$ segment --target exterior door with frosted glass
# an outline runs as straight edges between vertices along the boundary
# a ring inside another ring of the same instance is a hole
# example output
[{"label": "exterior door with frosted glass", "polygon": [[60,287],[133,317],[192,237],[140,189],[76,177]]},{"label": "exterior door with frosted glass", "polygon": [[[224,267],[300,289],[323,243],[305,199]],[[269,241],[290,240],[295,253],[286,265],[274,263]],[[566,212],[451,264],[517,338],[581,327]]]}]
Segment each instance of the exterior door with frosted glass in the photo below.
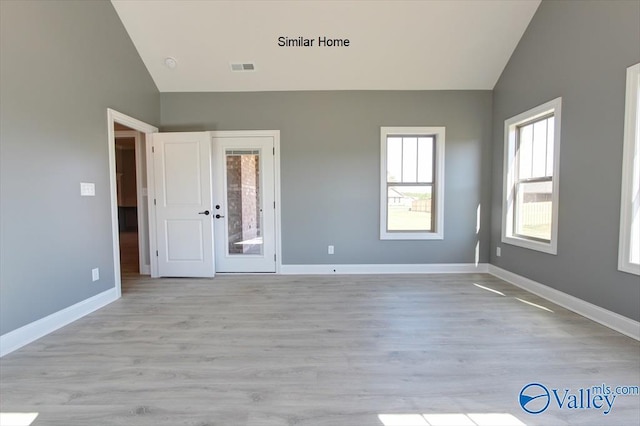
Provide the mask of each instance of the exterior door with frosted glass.
[{"label": "exterior door with frosted glass", "polygon": [[212,136],[214,171],[213,213],[215,244],[216,272],[276,272],[274,155],[274,138],[270,136],[254,136],[222,137]]}]

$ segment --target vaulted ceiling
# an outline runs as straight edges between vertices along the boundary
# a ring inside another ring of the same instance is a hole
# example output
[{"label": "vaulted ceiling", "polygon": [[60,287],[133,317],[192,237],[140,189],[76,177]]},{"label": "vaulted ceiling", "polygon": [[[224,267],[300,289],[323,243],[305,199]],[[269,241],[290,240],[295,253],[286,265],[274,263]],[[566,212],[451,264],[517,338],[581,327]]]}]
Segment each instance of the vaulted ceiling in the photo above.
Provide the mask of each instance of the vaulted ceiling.
[{"label": "vaulted ceiling", "polygon": [[[322,1],[269,1],[111,0],[118,14],[157,86],[161,92],[336,90],[441,90],[492,89],[539,5],[539,0]],[[349,46],[318,46],[321,38],[348,40]],[[234,72],[230,66],[234,64],[254,64],[256,70]],[[278,46],[281,36],[286,44],[295,44],[302,38],[313,42],[312,46]],[[167,66],[166,58],[175,58],[175,68]]]}]

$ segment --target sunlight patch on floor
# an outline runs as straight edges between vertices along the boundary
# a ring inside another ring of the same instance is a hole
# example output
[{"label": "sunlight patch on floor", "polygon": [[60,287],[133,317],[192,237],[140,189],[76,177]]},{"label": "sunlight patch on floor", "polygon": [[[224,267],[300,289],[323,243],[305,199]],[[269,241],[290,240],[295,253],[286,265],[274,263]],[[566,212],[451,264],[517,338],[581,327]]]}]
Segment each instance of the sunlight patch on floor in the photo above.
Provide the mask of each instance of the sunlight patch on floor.
[{"label": "sunlight patch on floor", "polygon": [[497,290],[495,290],[486,286],[475,283],[473,283],[473,285],[484,290],[503,296],[505,296],[505,294]]},{"label": "sunlight patch on floor", "polygon": [[256,238],[255,238],[238,242],[234,243],[236,245],[262,245],[263,243],[263,239],[262,237],[258,237]]},{"label": "sunlight patch on floor", "polygon": [[516,300],[526,304],[537,308],[543,310],[553,313],[554,312],[550,309],[535,303],[524,300],[525,299],[516,298]]},{"label": "sunlight patch on floor", "polygon": [[30,426],[35,420],[38,416],[39,413],[27,413],[5,412],[0,412],[0,426]]},{"label": "sunlight patch on floor", "polygon": [[525,426],[527,425],[514,416],[507,413],[470,413],[466,414],[460,413],[445,413],[441,414],[379,414],[378,417],[384,426]]},{"label": "sunlight patch on floor", "polygon": [[429,426],[425,419],[422,415],[418,414],[380,414],[378,417],[384,426]]}]

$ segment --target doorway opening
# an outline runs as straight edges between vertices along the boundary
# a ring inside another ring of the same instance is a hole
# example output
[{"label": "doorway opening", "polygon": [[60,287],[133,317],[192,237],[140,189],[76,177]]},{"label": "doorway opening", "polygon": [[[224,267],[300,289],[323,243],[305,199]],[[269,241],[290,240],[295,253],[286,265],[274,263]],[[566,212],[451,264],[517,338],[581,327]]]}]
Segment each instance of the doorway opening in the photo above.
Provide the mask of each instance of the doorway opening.
[{"label": "doorway opening", "polygon": [[143,271],[144,262],[143,255],[140,251],[140,242],[139,221],[141,210],[138,201],[138,181],[142,173],[137,170],[138,156],[135,146],[140,144],[140,137],[139,132],[116,122],[114,126],[115,134],[116,184],[118,213],[118,223],[120,258],[121,276],[140,275]]},{"label": "doorway opening", "polygon": [[158,129],[145,123],[111,109],[107,109],[109,166],[111,203],[112,232],[115,287],[119,298],[122,293],[122,276],[132,275],[150,274],[152,260],[150,253],[149,215],[148,210],[146,155],[147,141]]}]

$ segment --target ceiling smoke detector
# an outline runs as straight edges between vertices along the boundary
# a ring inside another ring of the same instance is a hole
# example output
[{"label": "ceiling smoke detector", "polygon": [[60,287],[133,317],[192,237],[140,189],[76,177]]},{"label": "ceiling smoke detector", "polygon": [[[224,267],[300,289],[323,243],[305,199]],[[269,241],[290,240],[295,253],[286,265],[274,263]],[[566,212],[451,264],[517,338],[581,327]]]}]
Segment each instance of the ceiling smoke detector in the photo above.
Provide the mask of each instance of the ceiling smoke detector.
[{"label": "ceiling smoke detector", "polygon": [[177,61],[175,58],[171,57],[166,57],[164,61],[165,66],[170,69],[175,69],[177,66]]},{"label": "ceiling smoke detector", "polygon": [[253,63],[231,63],[231,70],[234,72],[238,72],[255,71],[255,64]]}]

